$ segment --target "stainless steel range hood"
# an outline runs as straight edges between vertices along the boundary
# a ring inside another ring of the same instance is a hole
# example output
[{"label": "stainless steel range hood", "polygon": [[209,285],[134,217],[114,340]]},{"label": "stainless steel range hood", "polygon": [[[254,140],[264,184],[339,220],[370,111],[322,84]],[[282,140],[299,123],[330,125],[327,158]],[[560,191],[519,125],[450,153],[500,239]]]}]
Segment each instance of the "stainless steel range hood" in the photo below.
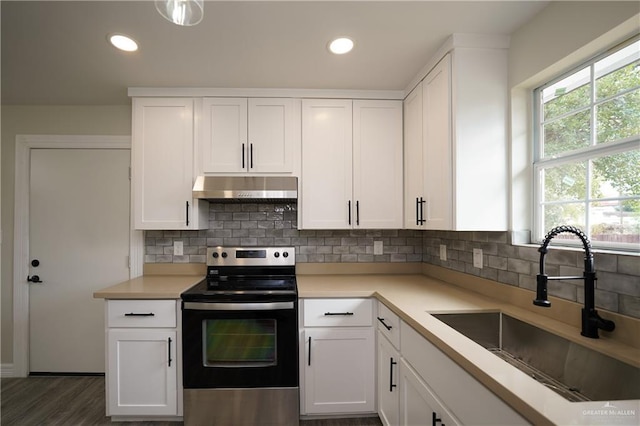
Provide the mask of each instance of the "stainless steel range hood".
[{"label": "stainless steel range hood", "polygon": [[210,176],[198,176],[193,187],[193,198],[219,202],[265,202],[269,201],[284,202],[297,201],[297,177],[232,177]]}]

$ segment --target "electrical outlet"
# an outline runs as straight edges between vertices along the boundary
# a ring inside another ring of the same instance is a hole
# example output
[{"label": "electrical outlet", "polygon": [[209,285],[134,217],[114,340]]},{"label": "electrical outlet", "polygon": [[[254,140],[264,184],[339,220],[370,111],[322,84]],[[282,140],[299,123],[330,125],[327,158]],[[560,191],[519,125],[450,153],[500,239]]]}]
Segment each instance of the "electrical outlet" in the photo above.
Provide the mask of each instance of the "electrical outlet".
[{"label": "electrical outlet", "polygon": [[482,269],[483,267],[483,253],[482,249],[473,249],[473,266],[477,268]]},{"label": "electrical outlet", "polygon": [[174,255],[177,256],[182,256],[183,254],[183,241],[174,241]]},{"label": "electrical outlet", "polygon": [[446,245],[442,245],[442,243],[439,247],[439,250],[440,260],[445,261],[447,260],[447,250]]},{"label": "electrical outlet", "polygon": [[374,241],[374,255],[382,255],[383,253],[383,241]]}]

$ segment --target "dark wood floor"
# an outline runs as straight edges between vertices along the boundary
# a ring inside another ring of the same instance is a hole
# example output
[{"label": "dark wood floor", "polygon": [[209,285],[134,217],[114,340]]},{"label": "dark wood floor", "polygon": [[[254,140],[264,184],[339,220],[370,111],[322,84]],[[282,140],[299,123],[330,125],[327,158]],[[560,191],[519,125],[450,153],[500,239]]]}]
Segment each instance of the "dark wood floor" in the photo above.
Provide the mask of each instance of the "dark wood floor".
[{"label": "dark wood floor", "polygon": [[[1,390],[0,425],[5,426],[26,426],[55,425],[60,426],[105,425],[139,426],[148,425],[158,426],[181,425],[183,422],[112,422],[105,415],[105,394],[104,377],[30,377],[28,378],[6,378],[1,380]],[[342,419],[306,420],[300,422],[300,426],[382,426],[378,418],[350,418]]]}]

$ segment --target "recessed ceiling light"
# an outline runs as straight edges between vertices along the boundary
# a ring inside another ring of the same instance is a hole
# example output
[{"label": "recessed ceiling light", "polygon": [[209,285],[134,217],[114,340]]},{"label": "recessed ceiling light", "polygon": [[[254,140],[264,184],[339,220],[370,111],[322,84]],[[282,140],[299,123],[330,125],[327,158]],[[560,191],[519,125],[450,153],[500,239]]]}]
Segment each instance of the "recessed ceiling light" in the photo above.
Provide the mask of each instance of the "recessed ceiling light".
[{"label": "recessed ceiling light", "polygon": [[138,50],[138,45],[136,41],[129,37],[125,35],[121,34],[109,34],[107,37],[108,41],[115,47],[119,49],[124,51],[131,52]]},{"label": "recessed ceiling light", "polygon": [[329,49],[332,53],[337,54],[344,54],[350,52],[354,46],[354,42],[350,39],[345,37],[342,37],[332,40],[329,45]]}]

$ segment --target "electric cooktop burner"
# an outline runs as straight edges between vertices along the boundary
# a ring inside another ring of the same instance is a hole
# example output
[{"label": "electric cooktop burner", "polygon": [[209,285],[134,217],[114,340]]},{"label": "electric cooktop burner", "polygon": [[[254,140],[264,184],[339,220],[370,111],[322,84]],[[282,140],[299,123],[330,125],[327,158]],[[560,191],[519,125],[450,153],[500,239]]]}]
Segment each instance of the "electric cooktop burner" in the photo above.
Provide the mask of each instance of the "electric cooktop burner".
[{"label": "electric cooktop burner", "polygon": [[189,301],[252,300],[292,300],[297,298],[297,286],[295,274],[295,247],[260,248],[214,247],[207,249],[207,277],[202,281],[182,294],[182,299]]}]

